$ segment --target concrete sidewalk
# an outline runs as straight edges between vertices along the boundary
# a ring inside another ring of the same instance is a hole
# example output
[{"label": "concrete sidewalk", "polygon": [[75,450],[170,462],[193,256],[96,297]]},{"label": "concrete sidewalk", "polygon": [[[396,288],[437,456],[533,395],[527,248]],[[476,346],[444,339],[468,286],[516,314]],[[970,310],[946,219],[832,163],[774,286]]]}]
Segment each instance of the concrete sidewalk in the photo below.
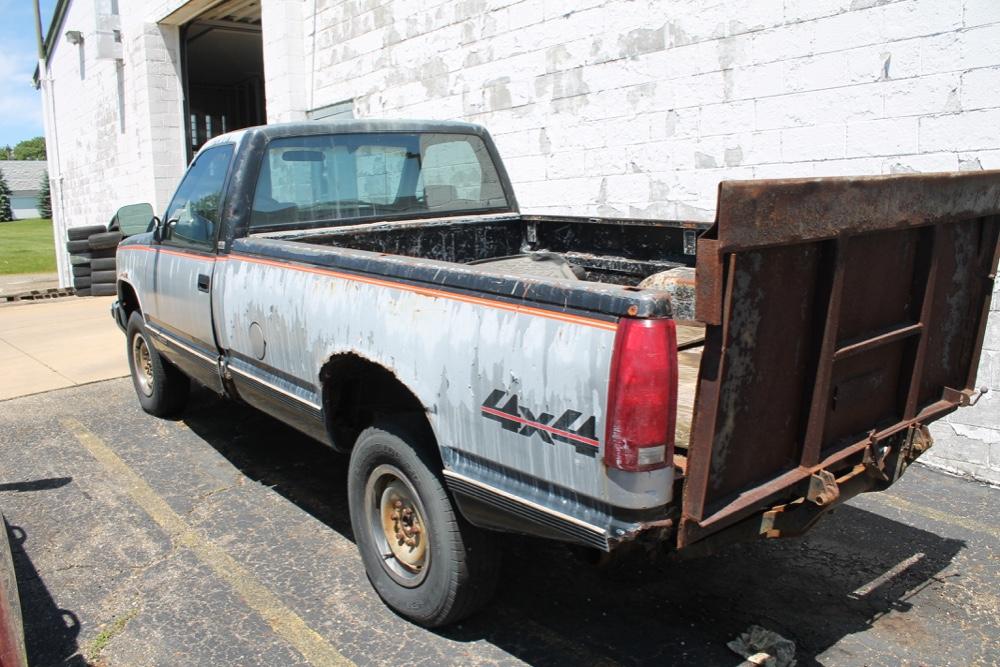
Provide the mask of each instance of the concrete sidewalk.
[{"label": "concrete sidewalk", "polygon": [[110,306],[114,297],[89,297],[0,305],[0,400],[124,376],[129,373],[124,347],[124,337],[110,316]]},{"label": "concrete sidewalk", "polygon": [[0,297],[28,292],[32,290],[45,290],[59,287],[58,274],[54,273],[41,273],[37,274],[10,274],[0,276]]}]

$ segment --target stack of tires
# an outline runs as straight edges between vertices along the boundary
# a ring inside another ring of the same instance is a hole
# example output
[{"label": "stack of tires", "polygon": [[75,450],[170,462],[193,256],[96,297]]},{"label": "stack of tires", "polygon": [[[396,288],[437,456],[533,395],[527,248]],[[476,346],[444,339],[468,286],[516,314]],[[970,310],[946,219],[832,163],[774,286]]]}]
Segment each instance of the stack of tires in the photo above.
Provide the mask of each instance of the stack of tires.
[{"label": "stack of tires", "polygon": [[118,231],[109,231],[102,225],[71,228],[67,231],[68,239],[66,246],[71,262],[75,292],[77,296],[110,296],[116,294],[116,248],[123,235]]}]

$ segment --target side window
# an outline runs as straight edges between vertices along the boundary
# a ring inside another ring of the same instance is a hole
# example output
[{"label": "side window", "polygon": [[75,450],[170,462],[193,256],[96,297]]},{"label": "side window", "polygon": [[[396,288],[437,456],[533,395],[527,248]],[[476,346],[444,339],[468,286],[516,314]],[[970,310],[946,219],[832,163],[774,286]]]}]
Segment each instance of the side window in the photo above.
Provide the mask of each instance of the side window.
[{"label": "side window", "polygon": [[168,225],[163,239],[173,244],[201,248],[211,248],[216,237],[216,231],[220,221],[221,198],[226,176],[233,151],[233,145],[223,145],[206,150],[200,154],[183,179],[163,218]]}]

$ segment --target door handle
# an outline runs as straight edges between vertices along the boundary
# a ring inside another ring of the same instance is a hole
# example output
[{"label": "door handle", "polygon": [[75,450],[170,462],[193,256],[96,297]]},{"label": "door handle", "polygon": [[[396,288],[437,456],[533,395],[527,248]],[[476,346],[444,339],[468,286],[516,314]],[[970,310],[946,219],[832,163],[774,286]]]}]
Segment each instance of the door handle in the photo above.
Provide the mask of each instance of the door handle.
[{"label": "door handle", "polygon": [[203,274],[199,274],[197,278],[197,286],[199,290],[205,292],[209,292],[210,280],[210,276]]}]

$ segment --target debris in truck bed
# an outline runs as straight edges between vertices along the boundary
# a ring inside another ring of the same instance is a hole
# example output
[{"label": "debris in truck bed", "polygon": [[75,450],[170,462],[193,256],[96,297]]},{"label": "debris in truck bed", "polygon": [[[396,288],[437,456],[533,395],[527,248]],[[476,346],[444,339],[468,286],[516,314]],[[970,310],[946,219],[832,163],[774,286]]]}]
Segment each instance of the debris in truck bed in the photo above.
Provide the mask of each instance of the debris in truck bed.
[{"label": "debris in truck bed", "polygon": [[747,660],[742,665],[752,665],[766,667],[792,667],[796,664],[795,655],[796,650],[794,642],[783,637],[758,625],[752,625],[736,639],[727,643],[728,648]]}]

